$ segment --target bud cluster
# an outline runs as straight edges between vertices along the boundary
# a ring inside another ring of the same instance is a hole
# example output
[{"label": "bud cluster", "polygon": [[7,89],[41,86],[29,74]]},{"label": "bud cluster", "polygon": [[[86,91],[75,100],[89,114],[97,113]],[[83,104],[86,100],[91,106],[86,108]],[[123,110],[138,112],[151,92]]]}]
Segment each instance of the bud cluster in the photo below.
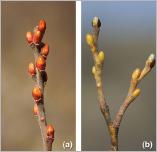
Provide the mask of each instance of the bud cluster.
[{"label": "bud cluster", "polygon": [[39,21],[38,26],[36,26],[33,32],[28,31],[26,34],[26,38],[28,43],[30,44],[39,45],[42,39],[46,29],[46,24],[45,19],[44,21],[43,19]]},{"label": "bud cluster", "polygon": [[138,96],[140,94],[141,90],[138,88],[136,88],[138,82],[152,69],[155,64],[155,56],[154,54],[150,54],[150,55],[146,61],[146,62],[145,66],[143,70],[141,70],[138,68],[135,69],[132,74],[132,80],[131,82],[133,87],[134,85],[134,89],[132,91],[132,97],[134,97],[134,98]]},{"label": "bud cluster", "polygon": [[[45,32],[46,28],[46,24],[45,19],[44,21],[43,19],[39,21],[38,26],[36,26],[33,33],[32,32],[28,32],[26,33],[26,37],[28,44],[32,45],[30,46],[38,47],[39,51],[39,55],[37,59],[36,58],[36,63],[34,64],[35,63],[30,63],[28,68],[28,72],[31,76],[35,76],[36,72],[36,67],[40,72],[44,71],[44,75],[46,75],[46,78],[45,77],[44,80],[46,79],[46,82],[47,80],[47,75],[45,71],[46,65],[46,60],[49,53],[49,46],[50,45],[41,43],[41,41]],[[40,48],[37,46],[41,46],[39,45],[42,44],[42,47]]]},{"label": "bud cluster", "polygon": [[[36,59],[35,63],[29,63],[28,68],[28,72],[33,78],[37,78],[37,74],[40,74],[42,78],[43,82],[43,83],[47,82],[48,77],[46,71],[45,72],[46,64],[46,60],[49,53],[49,45],[47,43],[45,44],[41,42],[45,32],[46,28],[46,23],[44,19],[40,20],[38,24],[35,28],[33,32],[27,32],[26,35],[26,39],[29,45],[34,46],[31,48],[36,48],[38,51],[38,57]],[[39,86],[35,86],[32,91],[32,95],[36,104],[37,104],[41,101],[42,97],[43,97],[41,88]],[[34,110],[38,109],[34,107]]]},{"label": "bud cluster", "polygon": [[[48,78],[47,74],[45,70],[47,57],[49,53],[49,45],[46,43],[45,45],[42,41],[46,28],[46,23],[44,19],[40,20],[38,24],[35,28],[33,32],[27,32],[26,35],[26,39],[28,43],[35,52],[35,63],[29,63],[28,68],[28,73],[37,81],[35,82],[41,81],[43,85],[45,83],[46,83]],[[43,112],[39,106],[39,104],[42,104],[44,107],[43,98],[43,89],[41,84],[41,86],[37,83],[32,90],[32,96],[34,100],[35,103],[34,104],[33,110],[34,116],[38,116],[38,117],[40,121],[45,123],[46,121],[46,117],[42,114],[46,112],[43,109]],[[47,139],[45,140],[50,140],[51,142],[51,144],[54,140],[54,127],[51,125],[45,125],[46,128],[44,128],[45,134],[47,136],[43,137]]]},{"label": "bud cluster", "polygon": [[[49,53],[49,45],[47,43],[45,44],[41,42],[42,39],[44,35],[46,28],[46,23],[43,19],[39,21],[38,26],[36,26],[33,33],[32,32],[28,32],[26,33],[26,37],[28,44],[32,45],[37,48],[39,53],[37,58],[36,59],[35,63],[30,62],[28,68],[28,72],[32,77],[36,77],[37,72],[38,73],[41,74],[42,79],[44,83],[47,82],[48,77],[46,71],[45,72],[46,64],[46,60]],[[35,86],[33,89],[32,94],[33,97],[35,102],[37,103],[41,100],[43,95],[42,96],[42,91],[40,87],[39,86]],[[39,47],[40,46],[42,47]]]},{"label": "bud cluster", "polygon": [[[93,53],[94,59],[96,64],[102,65],[104,61],[105,57],[105,55],[103,51],[98,51],[97,43],[98,35],[99,32],[98,32],[101,26],[101,23],[99,18],[98,17],[94,17],[92,21],[92,26],[94,30],[94,34],[89,34],[91,33],[86,34],[86,41],[90,48],[92,53]],[[96,65],[92,67],[92,74],[95,75],[97,71],[100,71],[96,68],[98,67]]]}]

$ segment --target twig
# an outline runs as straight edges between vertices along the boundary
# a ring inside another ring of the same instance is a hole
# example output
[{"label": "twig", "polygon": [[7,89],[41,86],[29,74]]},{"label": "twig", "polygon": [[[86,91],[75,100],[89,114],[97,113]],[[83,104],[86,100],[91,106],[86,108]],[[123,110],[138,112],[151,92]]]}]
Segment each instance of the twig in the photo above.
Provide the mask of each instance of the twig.
[{"label": "twig", "polygon": [[[133,72],[130,84],[130,87],[127,95],[124,101],[116,115],[116,116],[113,122],[113,127],[117,129],[115,130],[119,130],[120,124],[124,115],[124,114],[128,107],[136,98],[137,97],[138,97],[141,91],[139,88],[137,88],[138,83],[149,73],[155,64],[155,57],[152,53],[148,58],[146,62],[145,66],[142,71],[139,69],[138,68],[133,71],[135,72]],[[118,132],[117,135],[118,137]]]},{"label": "twig", "polygon": [[115,136],[114,137],[115,131],[116,130],[112,127],[112,123],[110,114],[109,107],[106,101],[103,91],[102,75],[102,71],[104,59],[104,55],[103,51],[100,51],[98,54],[98,37],[100,29],[101,23],[99,19],[100,18],[95,17],[92,22],[93,30],[93,35],[89,34],[86,35],[86,39],[89,46],[90,46],[94,61],[95,64],[92,69],[92,72],[94,76],[96,83],[98,93],[98,97],[100,109],[104,117],[107,124],[108,129],[110,134],[111,142],[112,147],[111,148],[113,151],[115,146],[114,146],[117,142]]},{"label": "twig", "polygon": [[[45,111],[44,104],[44,84],[41,74],[41,73],[36,67],[36,82],[37,84],[41,89],[43,96],[39,104],[38,103],[38,108],[39,114],[37,115],[38,117],[38,123],[40,127],[42,139],[43,141],[43,150],[51,150],[51,145],[47,145],[47,141],[46,128],[47,124]],[[40,54],[39,55],[40,50],[36,47],[35,46],[34,50],[35,64],[37,60],[37,58],[38,58]]]},{"label": "twig", "polygon": [[27,32],[26,38],[32,49],[34,50],[35,66],[32,63],[29,67],[29,72],[32,76],[32,78],[36,81],[36,85],[33,90],[32,93],[35,103],[34,110],[34,114],[37,115],[38,119],[38,123],[40,128],[43,144],[43,150],[46,151],[51,151],[52,149],[52,144],[54,140],[54,130],[53,126],[49,125],[47,125],[45,110],[44,103],[44,91],[45,83],[47,80],[47,75],[45,71],[46,64],[46,60],[48,53],[49,49],[47,44],[42,43],[41,41],[46,29],[46,22],[43,20],[42,19],[39,23],[39,25],[34,29],[34,33],[32,36],[30,32]]},{"label": "twig", "polygon": [[98,17],[94,17],[92,21],[93,30],[93,34],[87,34],[86,37],[87,44],[89,45],[92,53],[94,62],[95,64],[92,69],[92,72],[94,76],[96,83],[98,95],[98,97],[100,109],[105,119],[108,129],[110,137],[111,143],[111,150],[116,151],[118,150],[118,132],[120,124],[125,112],[128,107],[140,93],[140,89],[137,88],[137,84],[149,73],[155,64],[155,57],[152,53],[149,57],[146,62],[145,66],[141,73],[140,69],[137,69],[133,72],[132,77],[130,84],[130,86],[127,97],[125,99],[116,116],[114,121],[112,121],[110,114],[109,107],[105,99],[105,97],[103,91],[102,74],[104,59],[104,52],[98,50],[98,38],[101,25],[101,23]]}]

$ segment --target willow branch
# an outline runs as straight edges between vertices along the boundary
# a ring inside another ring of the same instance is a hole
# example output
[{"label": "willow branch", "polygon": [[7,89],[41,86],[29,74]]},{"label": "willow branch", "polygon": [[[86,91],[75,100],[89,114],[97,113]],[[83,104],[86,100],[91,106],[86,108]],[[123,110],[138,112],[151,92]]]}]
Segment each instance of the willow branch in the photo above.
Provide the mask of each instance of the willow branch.
[{"label": "willow branch", "polygon": [[151,70],[155,64],[155,57],[152,53],[148,58],[142,71],[139,69],[135,69],[132,75],[131,82],[130,80],[130,85],[128,93],[124,101],[116,115],[115,119],[113,123],[113,125],[115,128],[119,128],[121,122],[125,112],[131,103],[139,96],[140,92],[141,92],[139,88],[137,88],[137,86],[141,81]]},{"label": "willow branch", "polygon": [[103,89],[102,75],[104,59],[104,53],[103,51],[99,51],[98,46],[98,40],[101,23],[98,17],[94,17],[94,18],[92,21],[93,30],[93,34],[87,34],[86,37],[87,44],[88,44],[91,50],[94,62],[94,65],[92,69],[92,72],[94,76],[96,83],[98,95],[98,99],[101,112],[105,119],[108,129],[111,141],[111,150],[117,151],[118,149],[118,135],[119,127],[125,112],[129,106],[139,95],[141,91],[139,88],[137,88],[138,83],[149,73],[155,64],[155,57],[152,53],[147,60],[145,65],[142,71],[139,69],[135,69],[135,71],[133,72],[128,93],[115,118],[113,122],[111,119],[110,113],[109,108],[109,107],[106,101]]},{"label": "willow branch", "polygon": [[109,107],[106,101],[103,89],[102,74],[104,56],[103,52],[99,53],[101,52],[98,53],[98,39],[100,28],[100,24],[101,26],[100,20],[96,18],[94,18],[93,23],[93,34],[94,42],[91,48],[92,52],[93,58],[95,65],[93,68],[95,68],[95,72],[93,73],[96,81],[96,84],[98,93],[98,97],[100,108],[101,111],[106,121],[106,122],[108,126],[111,122],[111,119],[109,109]]},{"label": "willow branch", "polygon": [[33,50],[34,52],[35,65],[32,63],[29,64],[29,69],[28,71],[31,76],[36,83],[36,86],[33,88],[32,95],[34,99],[35,104],[34,107],[34,115],[38,117],[38,122],[40,129],[42,138],[43,146],[43,150],[46,151],[51,151],[52,149],[52,144],[54,140],[54,129],[52,125],[47,125],[46,115],[45,111],[44,102],[44,91],[45,83],[47,80],[47,75],[45,70],[46,66],[46,62],[47,56],[49,52],[49,48],[48,44],[45,44],[41,42],[42,39],[44,35],[46,28],[46,23],[43,19],[39,21],[38,27],[37,25],[34,29],[33,35],[31,32],[27,32],[26,35],[27,41]]},{"label": "willow branch", "polygon": [[104,56],[104,52],[98,50],[98,39],[101,23],[98,17],[95,17],[92,22],[93,30],[93,34],[87,34],[86,36],[86,40],[88,44],[90,47],[92,54],[94,62],[94,65],[92,69],[92,72],[94,76],[96,83],[98,95],[98,99],[101,112],[105,120],[109,131],[111,142],[111,150],[116,150],[118,149],[117,144],[117,139],[115,135],[116,135],[116,131],[113,127],[112,124],[113,124],[111,119],[109,107],[106,101],[103,88],[102,75],[103,70]]}]

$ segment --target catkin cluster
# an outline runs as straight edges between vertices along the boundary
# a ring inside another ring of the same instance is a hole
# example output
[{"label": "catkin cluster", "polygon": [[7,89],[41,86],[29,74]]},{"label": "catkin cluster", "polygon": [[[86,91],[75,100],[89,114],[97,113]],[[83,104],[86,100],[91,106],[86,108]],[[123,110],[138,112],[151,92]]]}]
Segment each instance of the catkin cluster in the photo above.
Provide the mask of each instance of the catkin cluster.
[{"label": "catkin cluster", "polygon": [[[35,27],[33,32],[27,32],[26,35],[26,39],[29,45],[33,50],[35,55],[35,63],[31,62],[28,66],[28,72],[31,77],[36,81],[36,83],[32,91],[32,95],[34,100],[34,110],[33,108],[34,115],[39,117],[41,122],[42,121],[45,122],[45,126],[46,130],[45,130],[47,137],[47,139],[51,139],[52,143],[54,140],[54,127],[51,125],[47,125],[46,119],[46,115],[43,115],[41,113],[45,113],[45,109],[39,109],[39,105],[43,105],[44,107],[44,88],[48,78],[46,71],[45,72],[46,67],[46,63],[47,57],[49,53],[49,46],[47,43],[43,43],[42,40],[43,37],[46,29],[46,23],[43,19],[39,21],[38,26]],[[40,117],[41,115],[43,116],[41,117]]]},{"label": "catkin cluster", "polygon": [[101,87],[102,87],[102,82],[101,77],[102,69],[105,57],[104,52],[102,50],[98,50],[98,45],[97,43],[99,32],[101,25],[100,19],[98,17],[94,17],[92,21],[93,30],[94,30],[93,34],[89,33],[86,36],[86,41],[89,46],[92,53],[95,65],[92,68],[92,72],[96,80],[96,84],[98,88]]}]

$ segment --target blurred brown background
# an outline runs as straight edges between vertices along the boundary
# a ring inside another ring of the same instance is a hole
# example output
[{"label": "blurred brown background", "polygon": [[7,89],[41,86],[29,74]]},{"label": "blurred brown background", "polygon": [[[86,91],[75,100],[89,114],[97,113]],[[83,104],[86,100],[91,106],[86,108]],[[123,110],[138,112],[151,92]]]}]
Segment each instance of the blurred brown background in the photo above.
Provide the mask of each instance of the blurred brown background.
[{"label": "blurred brown background", "polygon": [[[136,67],[143,68],[146,60],[151,53],[155,54],[156,46],[156,5],[155,1],[148,2],[140,1],[113,1],[91,2],[82,2],[82,149],[87,151],[88,150],[96,151],[101,150],[109,150],[110,141],[105,121],[99,109],[97,98],[97,91],[94,79],[91,70],[94,63],[90,50],[85,40],[85,35],[92,30],[91,23],[94,16],[100,17],[102,24],[99,39],[99,48],[105,52],[105,58],[103,70],[103,80],[105,97],[110,107],[111,118],[114,118],[127,93],[129,86],[131,75],[133,71]],[[150,73],[144,78],[138,86],[141,90],[140,96],[136,99],[134,103],[129,106],[122,121],[119,132],[119,149],[124,151],[135,150],[133,151],[143,150],[142,145],[142,141],[152,141],[153,145],[151,150],[155,150],[156,146],[156,101],[155,97],[156,89],[156,83],[155,66]]]},{"label": "blurred brown background", "polygon": [[71,140],[73,143],[73,150],[75,150],[75,2],[2,2],[2,150],[42,150],[42,143],[39,126],[32,113],[33,103],[33,99],[31,93],[34,83],[33,81],[27,73],[28,63],[34,61],[32,49],[28,45],[25,38],[26,31],[31,31],[38,23],[40,19],[45,18],[47,25],[47,29],[44,37],[43,42],[48,42],[50,46],[50,53],[47,60],[47,64],[48,82],[45,89],[45,105],[48,123],[52,123],[55,128],[55,140],[53,144],[53,150],[63,150],[62,145],[63,141]]}]

